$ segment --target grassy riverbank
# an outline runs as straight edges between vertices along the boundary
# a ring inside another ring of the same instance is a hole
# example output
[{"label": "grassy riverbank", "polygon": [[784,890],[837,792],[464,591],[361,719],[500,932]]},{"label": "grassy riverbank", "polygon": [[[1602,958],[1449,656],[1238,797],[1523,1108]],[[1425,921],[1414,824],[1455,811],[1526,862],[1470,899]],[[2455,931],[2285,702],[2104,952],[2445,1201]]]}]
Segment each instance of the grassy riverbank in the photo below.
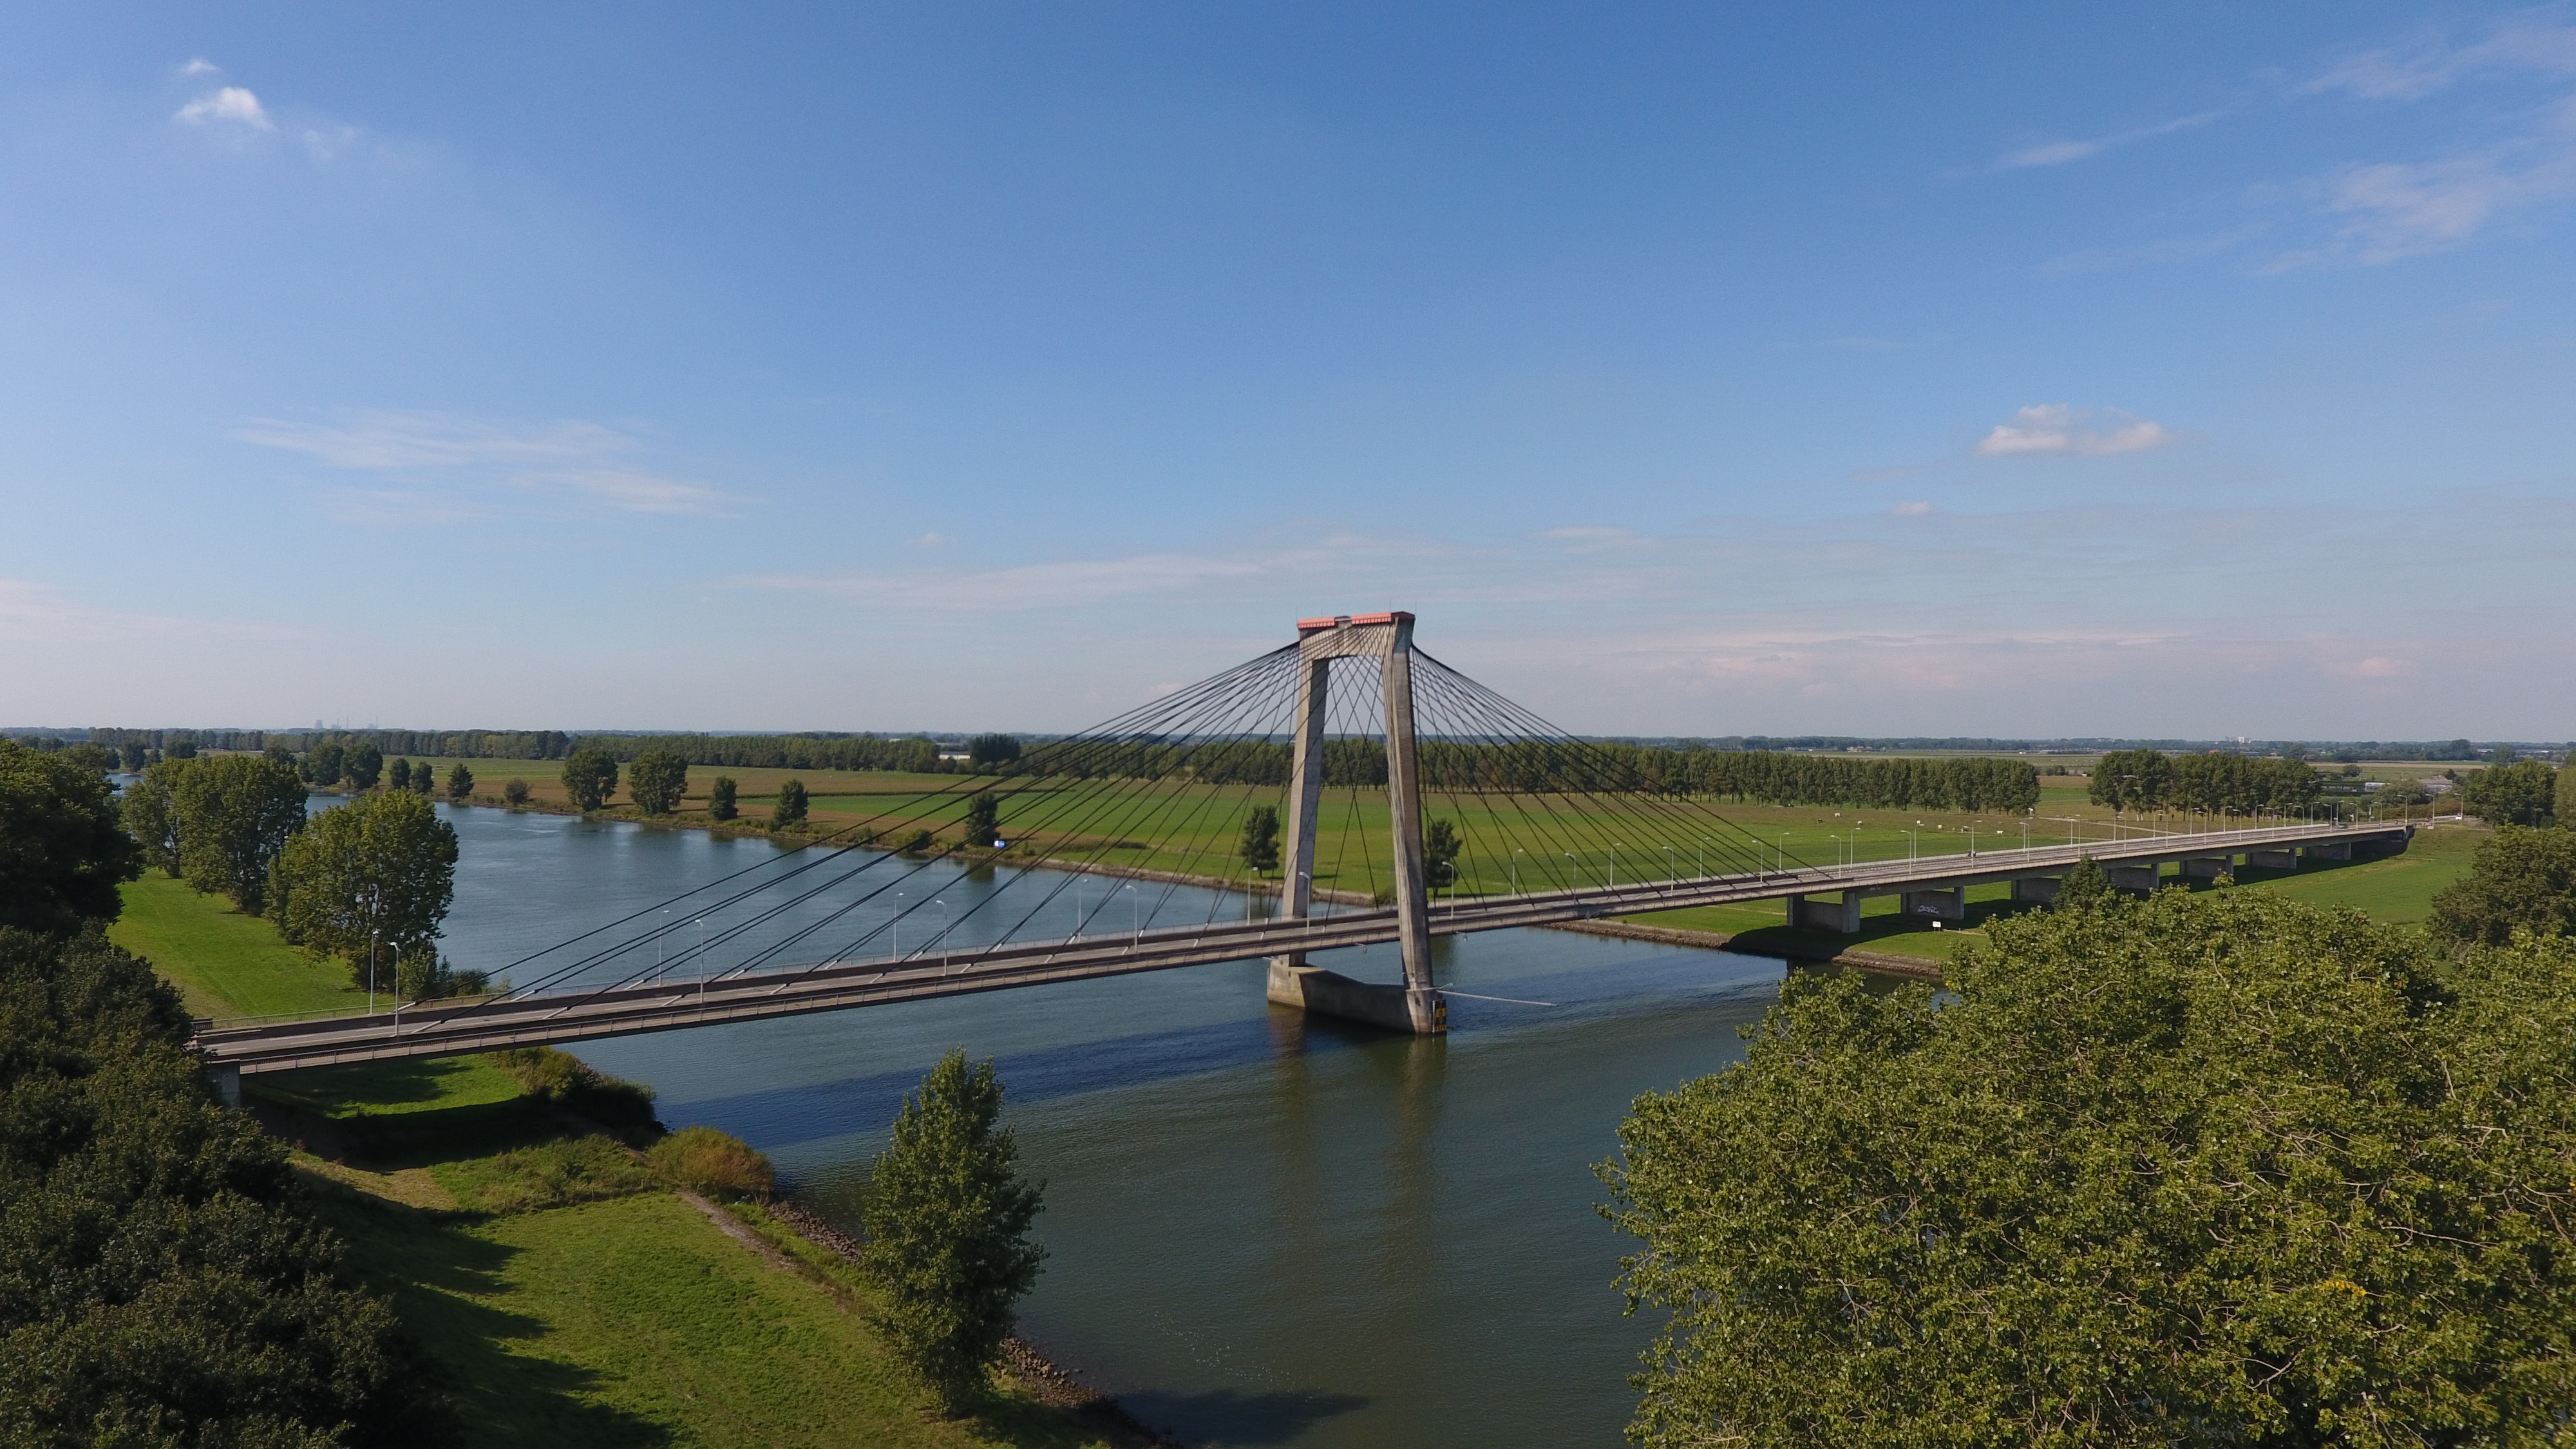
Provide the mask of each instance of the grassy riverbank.
[{"label": "grassy riverbank", "polygon": [[348,1239],[350,1272],[391,1301],[437,1362],[474,1446],[698,1445],[1081,1446],[1104,1442],[1011,1384],[981,1416],[939,1420],[864,1324],[864,1287],[823,1273],[762,1237],[785,1232],[755,1208],[731,1211],[681,1194],[655,1179],[617,1139],[520,1096],[515,1079],[477,1058],[253,1078],[254,1105],[297,1152],[325,1218]]},{"label": "grassy riverbank", "polygon": [[152,963],[161,976],[179,989],[192,1015],[214,1018],[301,1012],[364,1011],[368,993],[352,984],[348,966],[337,960],[316,961],[282,940],[269,920],[244,915],[224,896],[198,894],[182,882],[150,869],[142,878],[121,886],[122,911],[107,933],[116,944]]},{"label": "grassy riverbank", "polygon": [[[1966,942],[1983,940],[1986,921],[2014,910],[2008,884],[1971,887],[1964,926],[1938,928],[1904,915],[1897,897],[1876,898],[1864,903],[1862,932],[1852,936],[1787,929],[1785,902],[1772,902],[1650,913],[1624,918],[1644,925],[1727,935],[1734,950],[1808,958],[1826,957],[1848,949],[1945,962]],[[2480,825],[2448,825],[2419,831],[2404,854],[2380,860],[2316,863],[2295,871],[2248,869],[2240,872],[2238,888],[2275,892],[2310,905],[2355,907],[2375,921],[2415,927],[2430,914],[2432,895],[2467,872],[2477,847],[2490,833]]]}]

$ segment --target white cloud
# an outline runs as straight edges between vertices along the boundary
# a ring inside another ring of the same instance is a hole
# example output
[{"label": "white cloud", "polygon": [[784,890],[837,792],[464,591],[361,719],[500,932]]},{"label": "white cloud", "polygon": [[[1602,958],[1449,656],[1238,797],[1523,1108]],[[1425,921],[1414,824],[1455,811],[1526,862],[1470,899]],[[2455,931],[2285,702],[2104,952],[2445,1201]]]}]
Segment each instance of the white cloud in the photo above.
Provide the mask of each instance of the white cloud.
[{"label": "white cloud", "polygon": [[705,515],[722,514],[743,500],[724,491],[689,482],[620,469],[597,469],[580,471],[527,474],[516,480],[521,486],[560,486],[590,496],[624,512]]},{"label": "white cloud", "polygon": [[214,620],[197,620],[90,606],[70,597],[52,583],[0,577],[0,641],[46,644],[99,644],[154,638],[212,635],[273,634],[281,631]]},{"label": "white cloud", "polygon": [[193,125],[237,124],[261,131],[273,130],[274,126],[256,95],[246,88],[227,86],[189,102],[176,113],[174,119]]},{"label": "white cloud", "polygon": [[312,457],[333,468],[382,473],[429,472],[446,476],[451,485],[442,493],[395,489],[336,493],[325,506],[343,522],[452,521],[489,515],[493,506],[475,499],[454,497],[455,486],[497,480],[523,491],[570,493],[620,512],[665,515],[718,515],[747,500],[719,489],[642,470],[634,464],[646,446],[630,433],[581,419],[517,425],[426,411],[356,410],[331,425],[254,418],[232,435],[241,441]]},{"label": "white cloud", "polygon": [[1897,503],[1890,511],[1893,515],[1901,517],[1918,517],[1930,514],[1934,510],[1931,502],[1918,500]]},{"label": "white cloud", "polygon": [[2088,159],[2110,149],[2207,125],[2228,114],[2225,109],[2214,109],[2093,139],[2062,139],[2030,145],[2001,155],[1990,166],[1995,171],[2051,167]]},{"label": "white cloud", "polygon": [[2049,454],[2104,456],[2148,450],[2175,442],[2175,435],[2160,424],[2113,410],[2080,409],[2062,403],[2022,407],[2010,423],[1998,425],[1977,445],[1976,454],[1988,457]]},{"label": "white cloud", "polygon": [[529,425],[510,425],[440,413],[353,409],[338,426],[254,418],[233,433],[234,438],[261,446],[308,454],[336,467],[383,470],[426,467],[542,462],[636,454],[643,447],[635,438],[600,424],[571,420]]},{"label": "white cloud", "polygon": [[2555,18],[2554,8],[2522,12],[2500,23],[2482,39],[2465,45],[2452,45],[2436,32],[2422,31],[2397,45],[2350,52],[2293,92],[2302,95],[2341,92],[2360,99],[2409,101],[2427,97],[2474,73],[2503,70],[2533,71],[2557,76],[2576,76],[2576,26]]},{"label": "white cloud", "polygon": [[2464,245],[2499,214],[2576,193],[2576,147],[2516,170],[2501,167],[2493,154],[2425,163],[2388,163],[2351,167],[2332,182],[2330,209],[2355,218],[2343,234],[2360,262],[2372,265]]},{"label": "white cloud", "polygon": [[193,77],[220,74],[222,68],[199,56],[188,61],[178,68],[178,74],[188,77]]}]

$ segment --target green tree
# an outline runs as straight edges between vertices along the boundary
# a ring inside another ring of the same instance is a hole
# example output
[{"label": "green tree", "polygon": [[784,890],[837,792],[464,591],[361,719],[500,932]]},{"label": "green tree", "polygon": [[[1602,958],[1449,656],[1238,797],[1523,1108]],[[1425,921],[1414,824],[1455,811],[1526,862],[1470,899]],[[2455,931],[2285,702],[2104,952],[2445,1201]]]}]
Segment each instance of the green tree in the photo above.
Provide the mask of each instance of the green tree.
[{"label": "green tree", "polygon": [[2459,787],[2463,810],[2493,824],[2530,826],[2551,824],[2556,817],[2557,773],[2544,762],[2533,760],[2471,772]]},{"label": "green tree", "polygon": [[2251,891],[2153,897],[1997,920],[1952,963],[1941,1002],[1929,986],[1877,993],[1854,978],[1794,975],[1735,1069],[1638,1100],[1604,1175],[1617,1223],[1643,1245],[1622,1267],[1629,1302],[1672,1314],[1645,1358],[1633,1435],[1646,1444],[1889,1446],[2542,1445],[2560,1440],[2576,1389],[2576,1220],[2565,1210],[2576,1128],[2564,1043],[2576,1037],[2576,943],[2558,939],[2449,961],[2424,938]]},{"label": "green tree", "polygon": [[970,848],[990,848],[999,837],[1000,822],[998,801],[990,790],[980,791],[969,800],[963,824],[963,843]]},{"label": "green tree", "polygon": [[105,777],[52,754],[41,754],[0,738],[0,925],[50,932],[70,931],[85,922],[114,920],[122,905],[117,886],[140,875],[142,852],[123,827],[117,802]]},{"label": "green tree", "polygon": [[630,798],[648,815],[671,814],[677,809],[685,791],[687,763],[678,753],[665,749],[653,749],[638,754],[628,768],[627,787]]},{"label": "green tree", "polygon": [[606,750],[593,747],[575,751],[564,760],[560,777],[568,796],[579,810],[589,812],[601,809],[616,789],[618,781],[618,763]]},{"label": "green tree", "polygon": [[1268,872],[1278,869],[1281,856],[1279,840],[1280,824],[1276,808],[1269,805],[1254,806],[1247,814],[1242,830],[1239,850],[1246,867],[1255,872]]},{"label": "green tree", "polygon": [[771,829],[791,829],[802,825],[807,818],[809,802],[807,791],[801,780],[791,777],[780,784],[770,823]]},{"label": "green tree", "polygon": [[105,773],[116,768],[116,757],[114,753],[95,743],[82,742],[66,746],[60,753],[63,759],[79,768]]},{"label": "green tree", "polygon": [[324,787],[336,786],[345,776],[345,751],[340,743],[327,741],[316,745],[306,753],[301,763],[303,777],[309,784]]},{"label": "green tree", "polygon": [[157,761],[145,766],[137,779],[126,788],[119,802],[124,826],[139,848],[142,865],[159,869],[174,879],[180,874],[178,822],[173,797],[173,780],[186,767],[183,762]]},{"label": "green tree", "polygon": [[1044,1254],[1027,1236],[1042,1206],[1042,1187],[1018,1174],[1015,1134],[1000,1124],[1004,1090],[989,1061],[969,1067],[962,1050],[952,1048],[901,1106],[890,1145],[874,1159],[861,1213],[868,1241],[863,1264],[882,1292],[875,1324],[899,1359],[928,1386],[951,1414],[979,1398],[1013,1321],[1014,1304],[1035,1283]]},{"label": "green tree", "polygon": [[730,776],[717,776],[711,781],[709,795],[709,813],[711,818],[718,821],[730,821],[738,816],[737,791],[737,782]]},{"label": "green tree", "polygon": [[445,790],[449,800],[460,802],[470,797],[475,783],[474,775],[468,766],[460,761],[451,768],[445,782]]},{"label": "green tree", "polygon": [[306,790],[294,766],[259,755],[216,755],[153,767],[167,772],[170,813],[175,831],[178,874],[197,892],[228,895],[248,915],[262,914],[270,864],[307,819]]},{"label": "green tree", "polygon": [[2081,857],[2060,879],[2058,889],[2051,903],[2052,910],[2081,911],[2094,908],[2115,898],[2116,893],[2107,875],[2089,855]]},{"label": "green tree", "polygon": [[343,757],[343,778],[354,788],[362,791],[375,789],[383,773],[383,757],[376,745],[367,741],[344,749]]},{"label": "green tree", "polygon": [[530,798],[530,788],[524,778],[513,777],[504,783],[502,794],[505,804],[513,809],[525,806]]},{"label": "green tree", "polygon": [[388,770],[388,783],[390,788],[397,790],[410,790],[412,785],[412,764],[407,758],[396,758],[391,763]]},{"label": "green tree", "polygon": [[2438,937],[2459,943],[2505,945],[2517,930],[2576,935],[2576,830],[2532,828],[2504,825],[2480,845],[2469,873],[2435,894],[2426,928]]},{"label": "green tree", "polygon": [[968,743],[969,764],[972,769],[979,772],[995,766],[1017,761],[1021,756],[1021,743],[1014,735],[1000,733],[990,733],[973,736]]},{"label": "green tree", "polygon": [[152,1445],[191,1449],[237,1446],[415,1445],[454,1442],[454,1418],[426,1387],[422,1355],[405,1339],[389,1304],[342,1281],[340,1240],[309,1216],[284,1147],[247,1115],[218,1105],[188,1044],[189,1021],[174,991],[95,931],[49,937],[0,928],[0,1128],[0,1343],[0,1440],[14,1446]]},{"label": "green tree", "polygon": [[355,980],[366,981],[371,964],[380,985],[392,986],[400,961],[431,953],[452,900],[458,837],[452,826],[438,819],[428,802],[409,792],[384,792],[320,814],[281,851],[271,871],[270,893],[281,935],[317,956],[338,955],[351,962]]},{"label": "green tree", "polygon": [[1454,885],[1456,878],[1456,860],[1462,848],[1461,838],[1453,822],[1444,818],[1431,821],[1425,831],[1423,848],[1425,885],[1432,888]]},{"label": "green tree", "polygon": [[2571,748],[2566,760],[2556,772],[2554,791],[2554,813],[2557,820],[2571,828],[2576,828],[2576,748]]}]

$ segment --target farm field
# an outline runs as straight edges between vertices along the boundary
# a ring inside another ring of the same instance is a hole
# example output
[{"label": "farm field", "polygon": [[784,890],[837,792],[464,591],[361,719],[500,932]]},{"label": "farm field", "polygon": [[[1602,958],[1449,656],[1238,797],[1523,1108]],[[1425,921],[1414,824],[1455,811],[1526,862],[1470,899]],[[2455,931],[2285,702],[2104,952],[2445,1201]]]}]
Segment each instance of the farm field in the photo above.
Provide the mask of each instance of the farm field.
[{"label": "farm field", "polygon": [[[1631,812],[1610,813],[1578,797],[1429,794],[1428,816],[1453,822],[1463,839],[1456,890],[1465,896],[1608,882],[1680,878],[1773,865],[1901,858],[2078,838],[2108,839],[2115,829],[2111,813],[2087,803],[2085,776],[2042,776],[2042,802],[2030,818],[1986,813],[1703,802],[1650,825]],[[859,830],[899,841],[924,828],[953,841],[969,795],[988,785],[999,798],[1006,857],[1065,854],[1106,865],[1238,881],[1248,878],[1236,853],[1243,820],[1253,807],[1283,802],[1277,787],[1203,786],[1181,782],[1094,781],[863,772],[690,769],[680,811],[661,820],[673,826],[710,827],[705,791],[719,772],[738,780],[739,828],[762,828],[786,779],[798,778],[810,792],[808,839]],[[1387,888],[1388,809],[1381,789],[1325,790],[1318,831],[1317,888],[1372,897]],[[498,803],[501,782],[523,778],[540,808],[568,809],[554,761],[475,761],[477,803]],[[2146,823],[2170,831],[2207,823],[2174,817]],[[639,819],[620,794],[605,814]]]}]

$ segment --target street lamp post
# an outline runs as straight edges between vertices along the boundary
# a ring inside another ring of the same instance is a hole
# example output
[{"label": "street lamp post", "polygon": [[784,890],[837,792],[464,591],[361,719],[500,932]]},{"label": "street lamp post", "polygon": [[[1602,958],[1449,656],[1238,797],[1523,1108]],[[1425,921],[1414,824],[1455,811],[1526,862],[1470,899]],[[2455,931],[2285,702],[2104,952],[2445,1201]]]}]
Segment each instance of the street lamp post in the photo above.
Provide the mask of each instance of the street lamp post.
[{"label": "street lamp post", "polygon": [[1131,897],[1131,948],[1141,944],[1141,930],[1139,898],[1135,895],[1135,887],[1131,883],[1123,888]]}]

